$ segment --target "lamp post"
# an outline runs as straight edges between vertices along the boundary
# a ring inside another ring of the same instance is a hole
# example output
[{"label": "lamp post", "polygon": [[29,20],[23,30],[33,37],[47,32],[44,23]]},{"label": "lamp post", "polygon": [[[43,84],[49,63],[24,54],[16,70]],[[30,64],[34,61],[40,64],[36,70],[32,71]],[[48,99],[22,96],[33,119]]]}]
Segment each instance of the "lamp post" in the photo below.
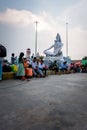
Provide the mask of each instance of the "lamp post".
[{"label": "lamp post", "polygon": [[68,22],[66,22],[66,56],[68,56]]},{"label": "lamp post", "polygon": [[35,21],[36,26],[35,39],[35,57],[37,53],[37,27],[38,21]]}]

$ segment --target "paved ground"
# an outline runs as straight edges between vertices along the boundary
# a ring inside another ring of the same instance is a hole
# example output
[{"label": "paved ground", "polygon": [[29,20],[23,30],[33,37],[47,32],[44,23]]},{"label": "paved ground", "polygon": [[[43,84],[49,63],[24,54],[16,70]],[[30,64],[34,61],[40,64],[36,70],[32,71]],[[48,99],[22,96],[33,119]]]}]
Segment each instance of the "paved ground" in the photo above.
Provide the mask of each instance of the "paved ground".
[{"label": "paved ground", "polygon": [[30,82],[26,81],[14,80],[5,80],[1,82],[0,83],[0,130],[87,130],[87,74],[84,74],[81,73],[77,74],[57,75],[52,75],[45,78],[31,79],[31,81]]}]

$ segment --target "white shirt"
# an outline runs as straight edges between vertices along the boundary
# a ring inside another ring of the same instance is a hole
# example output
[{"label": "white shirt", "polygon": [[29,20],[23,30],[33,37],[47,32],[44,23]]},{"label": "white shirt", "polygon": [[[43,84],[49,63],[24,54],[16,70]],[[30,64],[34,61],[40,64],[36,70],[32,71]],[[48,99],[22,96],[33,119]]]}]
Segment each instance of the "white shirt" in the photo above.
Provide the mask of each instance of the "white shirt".
[{"label": "white shirt", "polygon": [[44,63],[41,63],[43,64],[39,63],[39,68],[42,69],[46,66],[45,65]]}]

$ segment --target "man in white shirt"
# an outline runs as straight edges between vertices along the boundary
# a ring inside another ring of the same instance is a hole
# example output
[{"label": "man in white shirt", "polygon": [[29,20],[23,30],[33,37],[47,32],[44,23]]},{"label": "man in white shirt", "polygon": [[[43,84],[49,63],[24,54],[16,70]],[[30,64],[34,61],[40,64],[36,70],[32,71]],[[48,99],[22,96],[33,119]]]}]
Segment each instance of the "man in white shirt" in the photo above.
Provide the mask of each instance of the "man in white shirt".
[{"label": "man in white shirt", "polygon": [[[46,67],[43,60],[42,59],[39,63],[39,69],[40,73],[43,77],[46,76]],[[43,72],[44,72],[44,73],[43,74]]]}]

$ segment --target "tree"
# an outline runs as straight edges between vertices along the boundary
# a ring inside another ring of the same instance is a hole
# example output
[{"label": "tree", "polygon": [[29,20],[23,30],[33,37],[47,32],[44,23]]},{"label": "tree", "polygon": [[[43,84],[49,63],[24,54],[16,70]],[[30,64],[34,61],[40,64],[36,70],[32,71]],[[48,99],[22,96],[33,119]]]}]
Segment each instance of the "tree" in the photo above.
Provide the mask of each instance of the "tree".
[{"label": "tree", "polygon": [[81,59],[83,60],[87,60],[87,56],[86,56]]}]

